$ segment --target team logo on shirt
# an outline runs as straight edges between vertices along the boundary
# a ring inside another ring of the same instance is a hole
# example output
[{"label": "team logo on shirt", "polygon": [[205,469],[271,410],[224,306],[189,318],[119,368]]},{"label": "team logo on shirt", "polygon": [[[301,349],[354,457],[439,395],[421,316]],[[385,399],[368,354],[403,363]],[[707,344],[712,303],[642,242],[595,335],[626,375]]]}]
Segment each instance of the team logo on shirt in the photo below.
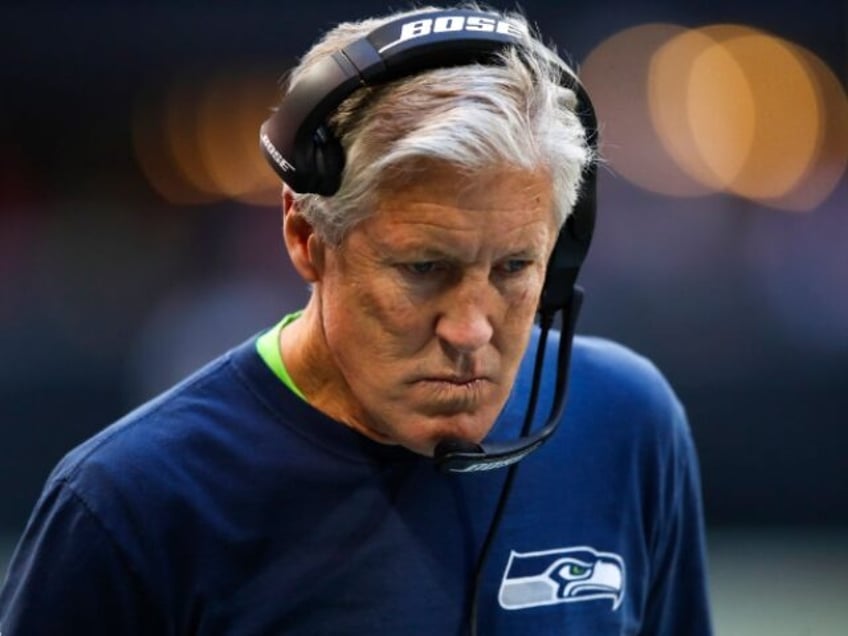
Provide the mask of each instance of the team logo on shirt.
[{"label": "team logo on shirt", "polygon": [[512,551],[505,569],[498,597],[501,607],[508,610],[516,610],[553,604],[590,601],[602,599],[611,600],[613,612],[621,605],[624,595],[625,563],[619,554],[597,551],[592,547],[582,546],[526,553]]}]

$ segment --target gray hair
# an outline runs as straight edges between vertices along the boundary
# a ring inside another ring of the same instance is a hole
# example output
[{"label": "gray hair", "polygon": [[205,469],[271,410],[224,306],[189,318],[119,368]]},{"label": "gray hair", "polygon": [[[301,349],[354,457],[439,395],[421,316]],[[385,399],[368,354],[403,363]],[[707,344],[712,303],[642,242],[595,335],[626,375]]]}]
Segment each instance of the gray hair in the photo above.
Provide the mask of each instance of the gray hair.
[{"label": "gray hair", "polygon": [[[301,213],[327,243],[338,244],[355,224],[371,214],[379,186],[423,161],[448,163],[466,174],[495,165],[530,170],[545,170],[552,180],[555,220],[562,225],[575,204],[584,166],[594,158],[586,140],[586,132],[574,111],[577,100],[575,93],[560,84],[563,73],[574,74],[567,64],[535,35],[521,14],[491,14],[512,21],[524,35],[517,46],[506,48],[500,56],[500,64],[474,65],[435,69],[377,86],[358,89],[341,104],[328,122],[346,151],[346,164],[339,191],[331,197],[296,192],[295,200]],[[426,7],[381,18],[339,24],[310,49],[289,77],[292,87],[313,64],[391,20],[437,9]],[[481,9],[475,4],[466,4],[462,8]]]}]

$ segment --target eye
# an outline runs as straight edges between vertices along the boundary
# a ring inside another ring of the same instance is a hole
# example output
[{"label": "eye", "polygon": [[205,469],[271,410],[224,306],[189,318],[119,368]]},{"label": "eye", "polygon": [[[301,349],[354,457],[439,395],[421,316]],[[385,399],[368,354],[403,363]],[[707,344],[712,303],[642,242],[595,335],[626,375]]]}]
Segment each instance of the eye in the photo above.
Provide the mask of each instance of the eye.
[{"label": "eye", "polygon": [[529,267],[532,261],[527,259],[509,259],[499,264],[498,269],[503,274],[510,275],[519,273]]},{"label": "eye", "polygon": [[421,261],[417,262],[407,263],[403,265],[404,269],[411,274],[421,276],[433,273],[440,269],[438,261]]},{"label": "eye", "polygon": [[566,581],[585,580],[591,576],[592,570],[590,565],[573,559],[565,559],[563,563],[556,570],[553,575],[555,578],[559,578]]},{"label": "eye", "polygon": [[568,569],[571,576],[578,577],[585,575],[588,571],[588,568],[580,566],[581,565],[571,564]]}]

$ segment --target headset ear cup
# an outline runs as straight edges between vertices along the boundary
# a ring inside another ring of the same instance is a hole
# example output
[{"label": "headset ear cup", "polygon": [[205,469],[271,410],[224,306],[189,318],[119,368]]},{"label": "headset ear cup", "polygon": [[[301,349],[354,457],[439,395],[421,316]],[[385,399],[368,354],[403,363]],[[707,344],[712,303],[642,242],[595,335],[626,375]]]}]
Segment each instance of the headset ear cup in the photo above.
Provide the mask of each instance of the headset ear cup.
[{"label": "headset ear cup", "polygon": [[315,134],[313,143],[311,147],[312,156],[308,158],[309,164],[313,169],[309,171],[313,178],[310,191],[326,196],[332,195],[339,189],[345,164],[345,154],[340,141],[323,125]]}]

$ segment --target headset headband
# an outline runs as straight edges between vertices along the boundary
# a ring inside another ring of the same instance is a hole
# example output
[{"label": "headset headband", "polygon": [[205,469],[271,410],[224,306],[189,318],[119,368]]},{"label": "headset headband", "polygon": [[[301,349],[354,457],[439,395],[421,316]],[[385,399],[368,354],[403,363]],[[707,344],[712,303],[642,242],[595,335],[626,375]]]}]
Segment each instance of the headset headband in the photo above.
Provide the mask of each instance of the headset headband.
[{"label": "headset headband", "polygon": [[260,132],[261,148],[272,167],[282,179],[296,191],[332,195],[340,184],[341,175],[329,175],[316,179],[311,161],[314,153],[309,147],[313,142],[326,143],[325,121],[344,99],[361,86],[373,85],[430,69],[468,64],[484,60],[507,45],[516,43],[522,32],[516,24],[489,14],[465,10],[417,14],[387,23],[342,49],[321,60],[304,75],[284,98],[278,109],[263,125]]}]

